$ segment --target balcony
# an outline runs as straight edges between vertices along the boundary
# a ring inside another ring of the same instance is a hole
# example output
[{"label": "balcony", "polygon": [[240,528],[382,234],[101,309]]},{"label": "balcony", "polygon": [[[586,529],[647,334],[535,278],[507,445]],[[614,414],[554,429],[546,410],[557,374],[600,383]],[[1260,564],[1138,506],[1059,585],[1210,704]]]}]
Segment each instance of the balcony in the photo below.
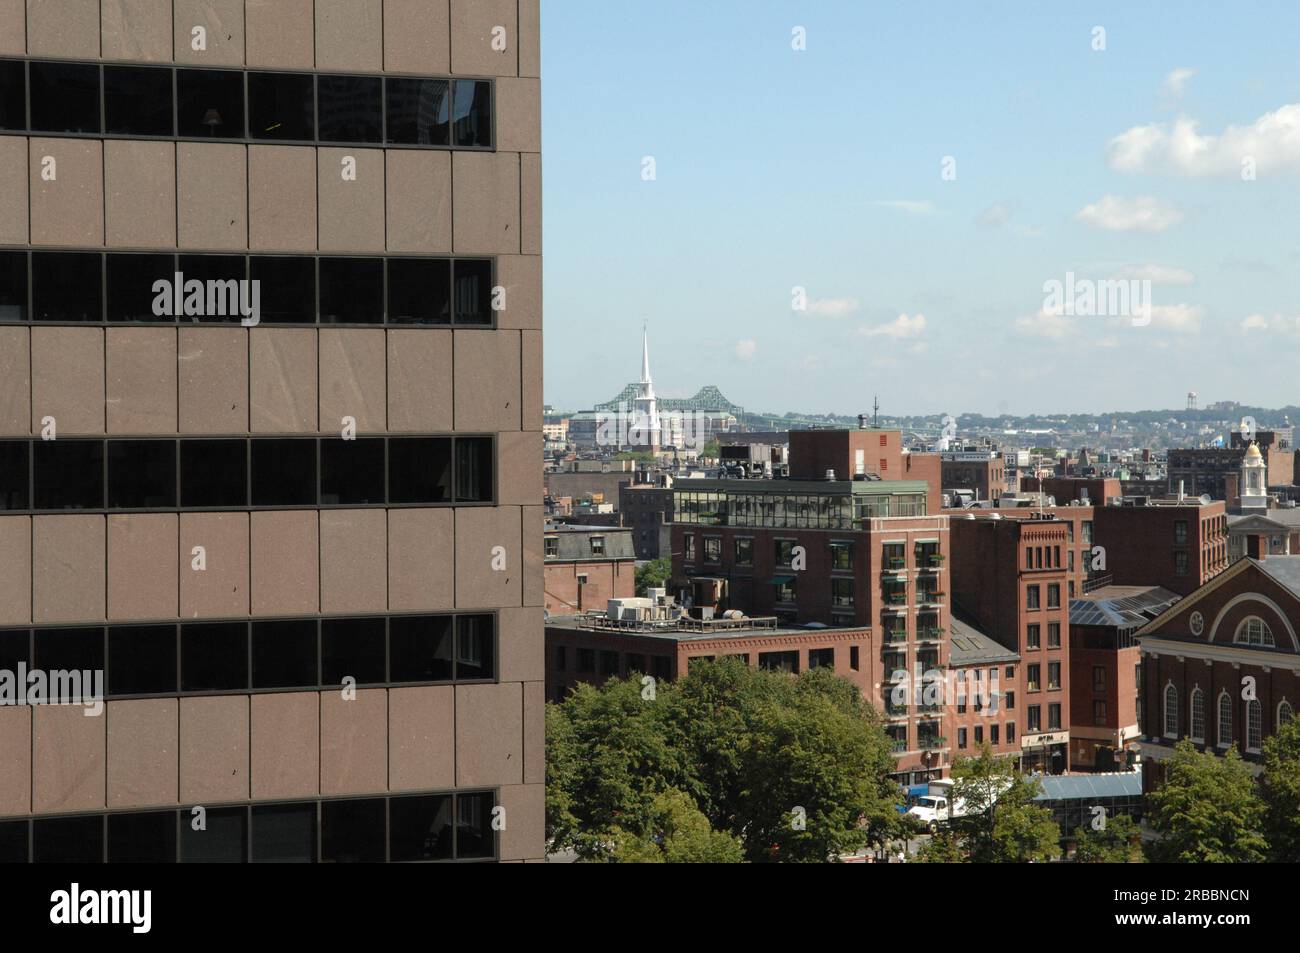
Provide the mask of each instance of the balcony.
[{"label": "balcony", "polygon": [[908,636],[906,628],[899,628],[895,629],[884,629],[884,639],[886,645],[895,644],[906,643]]},{"label": "balcony", "polygon": [[945,634],[943,627],[935,625],[918,627],[918,639],[922,641],[933,641],[942,640]]},{"label": "balcony", "polygon": [[918,593],[918,603],[925,605],[942,605],[946,594],[941,591],[934,591],[920,590]]},{"label": "balcony", "polygon": [[905,592],[886,592],[884,595],[884,602],[886,606],[893,607],[903,607],[907,605],[907,597]]}]

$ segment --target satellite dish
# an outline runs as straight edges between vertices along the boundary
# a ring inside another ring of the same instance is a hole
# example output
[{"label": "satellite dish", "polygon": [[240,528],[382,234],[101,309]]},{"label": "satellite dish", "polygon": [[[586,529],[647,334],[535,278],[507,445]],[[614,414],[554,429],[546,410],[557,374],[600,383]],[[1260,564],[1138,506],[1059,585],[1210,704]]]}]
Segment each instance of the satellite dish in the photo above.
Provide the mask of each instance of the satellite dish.
[{"label": "satellite dish", "polygon": [[1199,498],[1200,504],[1204,506],[1210,504],[1212,500],[1211,496],[1207,494],[1202,494]]}]

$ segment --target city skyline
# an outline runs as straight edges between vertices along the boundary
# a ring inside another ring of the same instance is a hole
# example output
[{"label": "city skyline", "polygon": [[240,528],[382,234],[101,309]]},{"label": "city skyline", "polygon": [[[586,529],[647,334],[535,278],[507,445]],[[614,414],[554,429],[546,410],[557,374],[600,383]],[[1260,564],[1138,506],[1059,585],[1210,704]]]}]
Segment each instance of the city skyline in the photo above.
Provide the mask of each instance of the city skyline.
[{"label": "city skyline", "polygon": [[[1018,10],[984,18],[948,3],[939,13],[769,3],[738,17],[730,7],[674,8],[667,17],[576,2],[548,7],[543,27],[547,73],[542,102],[550,148],[545,183],[548,243],[562,251],[547,262],[547,303],[564,346],[547,348],[547,403],[576,408],[621,388],[635,372],[618,341],[647,321],[659,354],[659,396],[684,396],[708,382],[745,407],[854,410],[887,393],[911,413],[1028,414],[1052,387],[1052,412],[1099,412],[1107,407],[1179,407],[1186,392],[1258,406],[1289,405],[1285,382],[1255,373],[1258,353],[1296,341],[1298,311],[1286,280],[1300,261],[1300,244],[1286,229],[1300,152],[1295,143],[1296,76],[1285,49],[1269,40],[1295,26],[1298,12],[1265,3],[1254,17],[1192,4],[1178,20],[1109,3],[1077,11]],[[1149,313],[1086,317],[1047,312],[1049,283],[1147,282]],[[1060,387],[1061,370],[1098,381]]]}]

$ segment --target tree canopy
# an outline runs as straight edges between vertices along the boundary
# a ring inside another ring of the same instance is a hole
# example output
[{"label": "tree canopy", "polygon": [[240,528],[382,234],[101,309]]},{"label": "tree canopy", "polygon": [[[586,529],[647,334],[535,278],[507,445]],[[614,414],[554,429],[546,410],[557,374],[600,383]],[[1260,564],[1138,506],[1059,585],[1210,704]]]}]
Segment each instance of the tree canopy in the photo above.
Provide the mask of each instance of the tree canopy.
[{"label": "tree canopy", "polygon": [[737,659],[693,663],[689,674],[671,684],[645,686],[631,680],[612,679],[601,687],[580,686],[562,703],[548,705],[547,730],[548,752],[547,832],[554,849],[572,848],[582,859],[632,861],[748,860],[755,862],[824,862],[871,844],[881,844],[902,831],[890,746],[876,714],[854,685],[821,668],[796,676],[750,668]]},{"label": "tree canopy", "polygon": [[1268,846],[1263,833],[1263,803],[1256,795],[1254,778],[1233,746],[1223,758],[1209,752],[1198,752],[1189,740],[1185,739],[1176,746],[1173,757],[1164,762],[1165,780],[1162,786],[1147,795],[1147,823],[1162,836],[1148,847],[1151,859],[1158,862],[1203,863],[1256,862],[1264,859]]}]

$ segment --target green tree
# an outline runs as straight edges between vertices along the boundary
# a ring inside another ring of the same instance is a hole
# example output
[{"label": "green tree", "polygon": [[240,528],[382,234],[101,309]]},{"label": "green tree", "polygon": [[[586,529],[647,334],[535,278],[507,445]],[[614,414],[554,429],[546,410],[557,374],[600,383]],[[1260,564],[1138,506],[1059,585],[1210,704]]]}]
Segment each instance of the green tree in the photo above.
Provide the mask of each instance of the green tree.
[{"label": "green tree", "polygon": [[663,587],[671,576],[672,570],[671,559],[667,557],[661,557],[642,564],[635,569],[634,577],[636,594],[643,597],[647,595],[650,587]]},{"label": "green tree", "polygon": [[742,794],[736,823],[744,836],[747,858],[752,861],[823,862],[860,849],[871,842],[870,820],[888,815],[898,794],[881,782],[893,766],[885,736],[874,721],[845,712],[829,695],[808,691],[795,693],[785,704],[760,704],[750,731],[741,741]]},{"label": "green tree", "polygon": [[618,862],[717,863],[739,863],[744,859],[740,842],[728,833],[713,830],[690,796],[680,790],[670,789],[656,796],[651,808],[651,828],[645,835],[634,836],[620,830],[615,833],[612,859]]},{"label": "green tree", "polygon": [[1256,862],[1264,859],[1268,848],[1263,832],[1263,804],[1255,794],[1255,780],[1233,746],[1223,757],[1197,751],[1190,741],[1185,739],[1176,746],[1174,755],[1164,763],[1166,779],[1159,789],[1147,795],[1147,823],[1162,836],[1149,847],[1150,859],[1160,862],[1195,863]]},{"label": "green tree", "polygon": [[1058,853],[1060,833],[1048,809],[1033,803],[1040,790],[1038,782],[1023,775],[1007,759],[996,757],[986,743],[976,757],[958,759],[951,770],[954,781],[953,800],[964,802],[965,814],[954,825],[972,862],[1018,863],[1048,860]]},{"label": "green tree", "polygon": [[[553,709],[547,725],[548,753],[547,829],[554,849],[572,848],[582,859],[646,859],[648,843],[668,860],[730,857],[739,843],[750,860],[823,861],[885,839],[901,829],[889,744],[876,714],[853,685],[822,668],[796,677],[751,668],[736,659],[693,664],[688,675],[645,696],[638,681],[612,679],[602,687],[582,686]],[[719,837],[706,837],[700,820]]]},{"label": "green tree", "polygon": [[915,862],[926,863],[964,863],[967,859],[958,838],[952,830],[943,829],[936,832],[917,852],[913,858]]},{"label": "green tree", "polygon": [[555,849],[571,848],[584,859],[606,859],[612,849],[611,834],[617,829],[641,837],[652,829],[654,798],[667,787],[672,786],[684,771],[676,753],[665,743],[660,706],[644,699],[639,681],[612,679],[601,688],[582,684],[557,707],[556,717],[547,721],[549,774],[567,789],[548,793],[548,805],[558,809],[547,821]]},{"label": "green tree", "polygon": [[1264,805],[1264,833],[1269,845],[1269,860],[1286,864],[1300,862],[1300,720],[1293,718],[1265,741],[1263,748],[1264,770],[1260,780],[1260,795]]},{"label": "green tree", "polygon": [[1139,836],[1139,826],[1126,814],[1106,819],[1105,826],[1098,831],[1089,824],[1075,830],[1077,845],[1074,860],[1080,863],[1129,863],[1141,858],[1141,850],[1137,840]]}]

